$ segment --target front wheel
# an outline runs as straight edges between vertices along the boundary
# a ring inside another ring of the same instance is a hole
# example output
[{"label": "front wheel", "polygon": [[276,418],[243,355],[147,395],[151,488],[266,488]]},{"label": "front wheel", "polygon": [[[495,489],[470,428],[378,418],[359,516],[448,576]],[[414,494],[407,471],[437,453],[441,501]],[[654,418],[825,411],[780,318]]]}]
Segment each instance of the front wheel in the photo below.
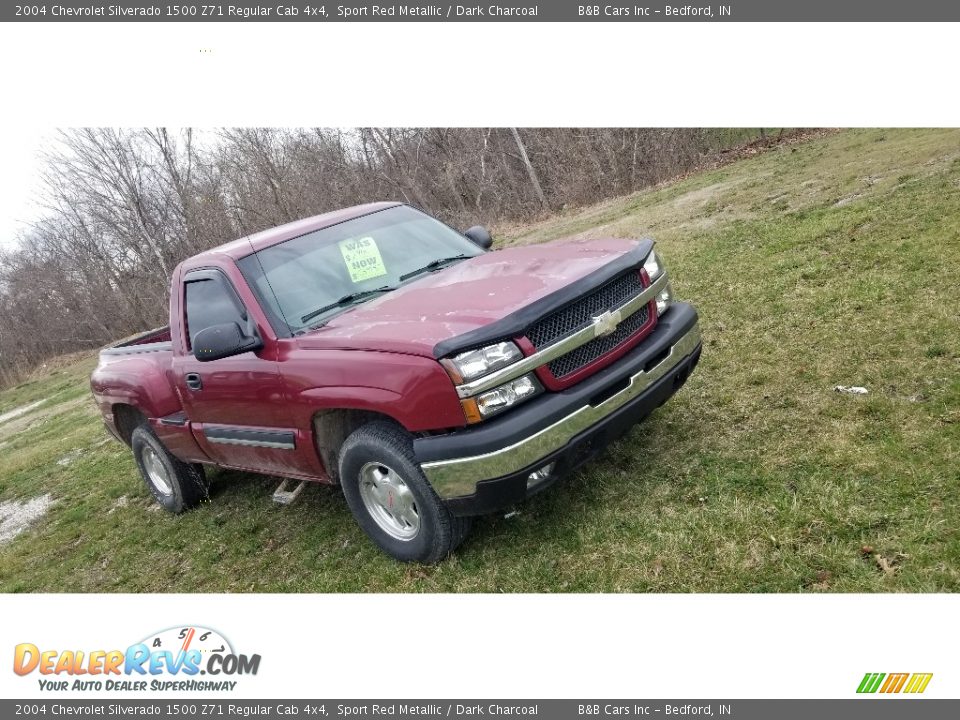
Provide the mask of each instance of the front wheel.
[{"label": "front wheel", "polygon": [[340,451],[340,479],[347,502],[358,524],[379,547],[394,558],[406,562],[435,563],[447,556],[460,544],[469,531],[471,519],[452,516],[424,476],[414,458],[411,436],[400,428],[387,422],[373,422],[358,429],[347,438]]},{"label": "front wheel", "polygon": [[141,425],[134,430],[131,436],[131,446],[137,466],[146,485],[158,503],[168,511],[177,514],[193,507],[208,497],[208,487],[202,466],[185,463],[174,456],[167,450],[147,425]]}]

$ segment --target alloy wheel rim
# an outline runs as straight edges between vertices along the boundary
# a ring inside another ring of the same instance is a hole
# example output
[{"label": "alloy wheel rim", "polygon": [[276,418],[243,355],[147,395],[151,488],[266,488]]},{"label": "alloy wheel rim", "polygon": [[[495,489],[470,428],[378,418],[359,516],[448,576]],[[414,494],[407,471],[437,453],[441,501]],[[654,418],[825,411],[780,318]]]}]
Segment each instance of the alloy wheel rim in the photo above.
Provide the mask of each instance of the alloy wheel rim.
[{"label": "alloy wheel rim", "polygon": [[146,446],[142,453],[142,461],[147,475],[154,487],[162,494],[167,496],[172,494],[173,490],[166,467],[161,460],[159,456],[153,448]]},{"label": "alloy wheel rim", "polygon": [[397,540],[408,541],[416,537],[419,532],[421,521],[415,496],[401,476],[386,465],[376,462],[364,464],[360,471],[359,486],[361,498],[368,513],[382,530]]}]

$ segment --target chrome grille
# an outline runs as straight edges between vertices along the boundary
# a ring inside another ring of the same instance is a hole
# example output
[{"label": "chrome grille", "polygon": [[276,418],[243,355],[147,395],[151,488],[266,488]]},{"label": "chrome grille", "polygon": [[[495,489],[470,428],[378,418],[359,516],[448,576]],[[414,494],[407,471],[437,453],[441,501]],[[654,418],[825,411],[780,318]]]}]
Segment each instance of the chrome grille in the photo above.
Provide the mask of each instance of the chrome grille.
[{"label": "chrome grille", "polygon": [[[551,344],[591,324],[593,318],[608,310],[615,309],[641,293],[644,289],[639,273],[634,269],[611,280],[585,296],[545,317],[532,326],[527,333],[527,337],[538,350]],[[620,328],[624,327],[632,317],[623,322],[609,338],[620,336]],[[591,341],[577,350],[592,346],[596,341]],[[578,351],[574,351],[553,362],[558,362]]]},{"label": "chrome grille", "polygon": [[559,379],[576,371],[612,351],[644,326],[649,319],[649,305],[644,305],[641,309],[623,320],[610,335],[596,338],[549,363],[548,367],[553,375]]}]

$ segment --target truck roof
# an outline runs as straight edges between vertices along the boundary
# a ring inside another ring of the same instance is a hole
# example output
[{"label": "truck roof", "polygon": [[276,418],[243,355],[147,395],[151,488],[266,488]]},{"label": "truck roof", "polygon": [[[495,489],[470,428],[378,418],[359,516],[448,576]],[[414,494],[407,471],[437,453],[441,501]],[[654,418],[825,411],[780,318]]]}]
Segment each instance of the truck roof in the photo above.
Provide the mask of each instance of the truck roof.
[{"label": "truck roof", "polygon": [[204,260],[214,255],[225,255],[233,259],[238,260],[260,250],[299,236],[382,210],[403,204],[398,202],[374,202],[337,210],[310,217],[267,229],[213,248],[198,254],[185,261],[185,267],[190,268],[203,264]]}]

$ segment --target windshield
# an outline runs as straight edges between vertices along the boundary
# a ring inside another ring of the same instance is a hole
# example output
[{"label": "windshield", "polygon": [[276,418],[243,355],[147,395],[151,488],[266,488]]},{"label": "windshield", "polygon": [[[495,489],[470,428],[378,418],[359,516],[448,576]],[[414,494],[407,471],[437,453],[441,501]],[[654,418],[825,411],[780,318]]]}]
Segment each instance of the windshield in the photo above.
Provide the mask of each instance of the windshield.
[{"label": "windshield", "polygon": [[355,304],[372,299],[428,272],[445,267],[456,260],[481,254],[482,250],[469,240],[437,220],[408,206],[397,206],[304,235],[265,249],[240,260],[238,265],[279,331],[284,325],[291,334],[320,324]]}]

